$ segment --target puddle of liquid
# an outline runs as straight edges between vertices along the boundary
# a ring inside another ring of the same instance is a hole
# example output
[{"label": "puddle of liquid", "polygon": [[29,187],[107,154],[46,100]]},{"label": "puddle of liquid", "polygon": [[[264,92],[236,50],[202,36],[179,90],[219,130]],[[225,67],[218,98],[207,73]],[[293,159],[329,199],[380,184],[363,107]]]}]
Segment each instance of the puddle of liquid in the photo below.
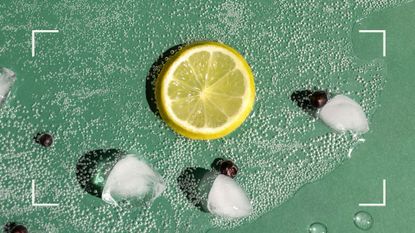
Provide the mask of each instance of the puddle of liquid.
[{"label": "puddle of liquid", "polygon": [[[293,92],[315,87],[348,95],[361,103],[370,120],[378,105],[377,100],[386,80],[386,65],[383,59],[364,61],[354,55],[349,37],[354,22],[362,15],[391,6],[398,3],[391,1],[384,5],[369,2],[355,5],[345,2],[300,2],[206,1],[144,2],[130,0],[123,3],[101,3],[83,1],[56,4],[46,3],[32,4],[15,1],[10,3],[0,19],[1,30],[4,36],[0,38],[0,65],[7,66],[16,61],[16,76],[21,85],[18,92],[11,93],[8,101],[14,101],[1,110],[0,153],[1,157],[0,176],[1,221],[8,219],[63,232],[149,232],[153,231],[170,232],[177,230],[182,232],[205,231],[214,227],[231,228],[255,219],[289,199],[304,185],[327,175],[351,155],[350,151],[359,141],[351,135],[335,133],[300,109],[289,99]],[[152,65],[163,51],[175,45],[202,39],[220,40],[239,50],[252,66],[256,77],[257,97],[254,111],[241,128],[227,138],[211,141],[192,141],[176,135],[150,110],[146,100],[146,77]],[[126,202],[120,209],[107,205],[81,188],[76,178],[76,162],[87,152],[104,148],[118,148],[138,154],[150,162],[166,181],[167,189],[151,207],[135,207]],[[250,218],[234,221],[214,217],[201,211],[189,202],[176,180],[187,167],[208,167],[216,157],[226,157],[235,161],[239,168],[237,181],[253,200],[254,212]],[[60,31],[57,35],[39,35],[35,58],[31,58],[27,42],[31,29],[56,28]],[[32,142],[33,134],[43,131],[53,132],[54,147],[46,149],[38,146]],[[59,207],[46,209],[30,207],[30,186],[32,178],[36,180],[36,197],[38,202],[59,203]]]}]

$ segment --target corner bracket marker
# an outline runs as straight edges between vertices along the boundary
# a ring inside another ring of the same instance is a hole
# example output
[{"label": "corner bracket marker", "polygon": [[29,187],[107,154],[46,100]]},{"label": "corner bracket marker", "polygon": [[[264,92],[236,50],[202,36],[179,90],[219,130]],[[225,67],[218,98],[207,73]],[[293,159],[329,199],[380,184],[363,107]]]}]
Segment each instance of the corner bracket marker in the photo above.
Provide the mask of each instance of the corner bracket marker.
[{"label": "corner bracket marker", "polygon": [[60,31],[58,30],[32,30],[32,57],[36,56],[35,55],[35,34],[38,33],[57,33]]},{"label": "corner bracket marker", "polygon": [[32,180],[32,206],[43,207],[54,207],[59,206],[59,204],[43,203],[36,203],[35,200],[35,180]]},{"label": "corner bracket marker", "polygon": [[372,207],[386,207],[386,179],[383,179],[383,196],[382,203],[359,203],[359,206]]},{"label": "corner bracket marker", "polygon": [[359,33],[382,33],[383,39],[383,57],[386,57],[386,30],[359,30]]}]

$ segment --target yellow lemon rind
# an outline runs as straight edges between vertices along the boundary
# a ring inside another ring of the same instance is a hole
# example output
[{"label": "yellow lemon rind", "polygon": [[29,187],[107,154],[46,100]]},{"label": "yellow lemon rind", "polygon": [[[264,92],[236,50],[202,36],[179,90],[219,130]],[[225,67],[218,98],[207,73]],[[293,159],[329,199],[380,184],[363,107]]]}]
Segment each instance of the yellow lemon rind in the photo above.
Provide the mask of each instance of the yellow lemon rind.
[{"label": "yellow lemon rind", "polygon": [[[210,41],[202,41],[187,45],[175,54],[169,58],[167,62],[163,66],[162,70],[157,78],[155,91],[156,103],[161,117],[173,130],[182,135],[189,138],[199,140],[209,140],[221,138],[231,133],[241,126],[249,115],[253,108],[255,100],[255,86],[253,73],[249,65],[239,52],[229,46],[222,43]],[[243,66],[249,77],[249,87],[251,92],[250,99],[244,101],[249,101],[243,111],[235,121],[227,127],[213,133],[199,132],[194,132],[184,128],[175,122],[166,109],[165,102],[166,104],[165,96],[163,96],[161,90],[164,89],[166,74],[178,57],[179,57],[195,48],[200,46],[219,46],[231,52],[242,62]]]}]

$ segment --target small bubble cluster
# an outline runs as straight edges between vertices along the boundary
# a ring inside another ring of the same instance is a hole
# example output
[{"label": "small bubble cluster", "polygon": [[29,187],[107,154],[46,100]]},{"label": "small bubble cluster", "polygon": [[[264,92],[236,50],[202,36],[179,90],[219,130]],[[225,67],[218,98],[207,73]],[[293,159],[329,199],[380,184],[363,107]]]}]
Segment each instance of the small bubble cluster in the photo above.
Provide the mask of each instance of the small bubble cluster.
[{"label": "small bubble cluster", "polygon": [[[0,5],[0,66],[12,69],[16,74],[16,82],[6,102],[0,110],[0,177],[0,220],[22,222],[32,232],[113,232],[201,232],[214,227],[231,228],[255,219],[289,199],[299,188],[328,174],[348,158],[348,153],[359,142],[350,135],[334,133],[315,118],[300,109],[289,98],[294,91],[316,88],[334,93],[346,94],[361,103],[370,120],[378,105],[377,100],[386,80],[386,63],[381,60],[361,61],[354,56],[350,39],[351,27],[355,21],[375,11],[400,4],[399,0],[372,1],[360,0],[353,4],[347,0],[331,1],[250,1],[246,0],[144,1],[129,0],[115,1],[96,1],[80,0],[59,2],[32,2],[18,0]],[[177,135],[150,109],[147,96],[152,90],[146,88],[151,68],[161,54],[173,46],[199,40],[219,40],[239,50],[250,64],[255,74],[257,97],[253,112],[242,127],[228,137],[211,141],[193,141]],[[79,184],[76,174],[78,160],[89,151],[113,148],[143,156],[163,177],[168,189],[150,206],[136,206],[129,202],[113,207],[85,191]],[[235,179],[253,200],[254,212],[248,219],[229,220],[205,214],[198,206],[198,196],[185,194],[197,188],[198,174],[187,180],[180,175],[185,171],[209,169],[213,159],[224,156],[238,165],[238,175]],[[36,56],[32,58],[30,51],[30,38],[32,29],[58,29],[59,33],[37,35]],[[52,132],[54,145],[46,149],[36,144],[32,136],[39,132]],[[41,208],[31,206],[31,181],[36,180],[36,201],[40,203],[59,203],[59,207]]]}]

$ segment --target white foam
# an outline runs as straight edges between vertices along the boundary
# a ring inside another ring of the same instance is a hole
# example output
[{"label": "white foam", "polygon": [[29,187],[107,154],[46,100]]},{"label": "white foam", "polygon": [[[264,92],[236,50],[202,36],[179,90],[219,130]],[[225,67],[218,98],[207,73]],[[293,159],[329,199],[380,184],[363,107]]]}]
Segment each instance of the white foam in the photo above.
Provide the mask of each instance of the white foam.
[{"label": "white foam", "polygon": [[326,124],[333,129],[339,132],[351,131],[355,133],[364,133],[369,130],[367,118],[362,108],[358,103],[346,96],[342,95],[338,95],[333,98],[329,99],[326,105],[322,107],[318,114],[320,119]]},{"label": "white foam", "polygon": [[151,201],[158,197],[165,189],[165,184],[161,176],[156,172],[144,161],[139,159],[134,155],[130,154],[116,163],[108,176],[102,192],[102,199],[111,204],[117,205],[116,199],[128,199],[133,198],[142,199],[149,196]]},{"label": "white foam", "polygon": [[0,67],[0,104],[5,100],[15,80],[15,76],[14,72],[9,69]]},{"label": "white foam", "polygon": [[208,195],[207,205],[209,212],[223,217],[234,218],[239,218],[246,217],[250,215],[252,211],[252,206],[249,199],[246,194],[244,190],[231,178],[227,176],[221,174],[216,177],[214,182]]}]

